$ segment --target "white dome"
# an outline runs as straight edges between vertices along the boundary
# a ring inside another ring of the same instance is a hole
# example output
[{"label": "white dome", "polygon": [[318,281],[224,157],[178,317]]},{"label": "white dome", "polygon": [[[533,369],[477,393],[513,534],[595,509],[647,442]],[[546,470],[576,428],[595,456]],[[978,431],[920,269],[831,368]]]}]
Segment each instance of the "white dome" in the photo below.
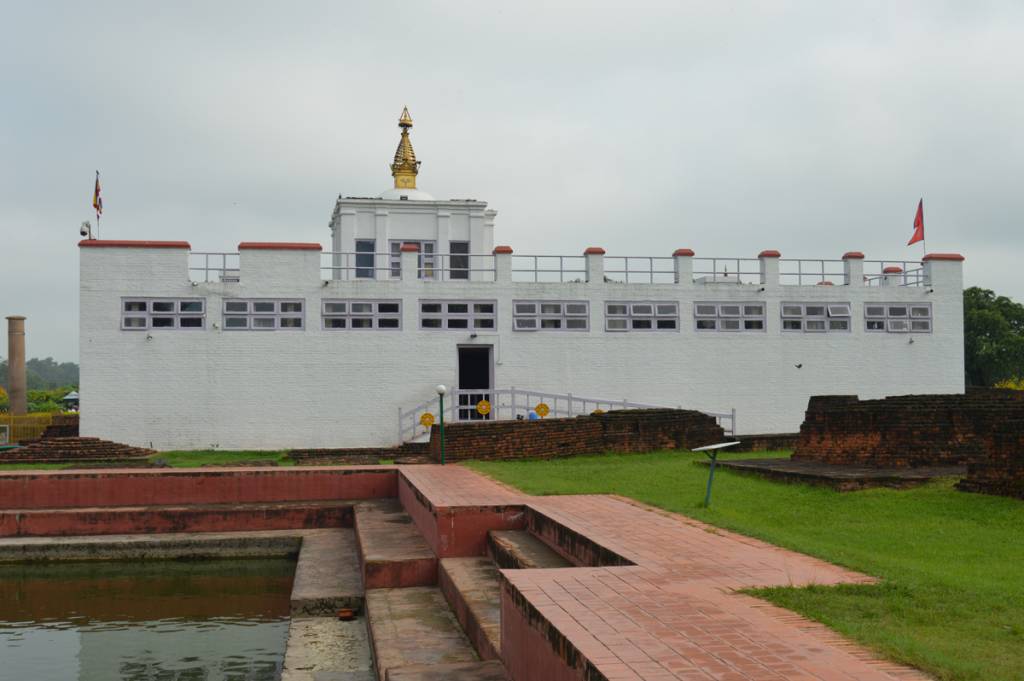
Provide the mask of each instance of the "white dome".
[{"label": "white dome", "polygon": [[434,197],[428,193],[417,189],[404,189],[393,188],[382,193],[378,198],[388,200],[402,200],[427,201],[435,201]]}]

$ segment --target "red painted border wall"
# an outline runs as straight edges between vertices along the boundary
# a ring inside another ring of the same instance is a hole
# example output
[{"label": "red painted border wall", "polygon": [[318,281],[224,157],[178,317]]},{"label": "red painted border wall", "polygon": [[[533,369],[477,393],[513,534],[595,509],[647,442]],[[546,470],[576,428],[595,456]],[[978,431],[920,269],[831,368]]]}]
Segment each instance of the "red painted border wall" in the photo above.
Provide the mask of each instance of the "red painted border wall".
[{"label": "red painted border wall", "polygon": [[[582,681],[585,677],[584,669],[569,664],[553,647],[568,645],[563,636],[556,636],[557,642],[550,641],[546,635],[532,626],[528,615],[517,607],[512,594],[514,587],[504,581],[501,596],[501,654],[511,681],[531,681],[537,679],[548,681]],[[576,663],[582,663],[578,656],[573,654]],[[594,679],[604,679],[603,675],[597,674]],[[564,656],[569,652],[563,648],[561,652]]]},{"label": "red painted border wall", "polygon": [[438,558],[480,556],[486,555],[487,533],[492,530],[525,529],[525,509],[522,505],[469,507],[461,505],[456,512],[446,508],[435,508],[420,494],[404,476],[399,475],[397,488],[399,500],[414,522],[428,544]]},{"label": "red painted border wall", "polygon": [[0,474],[0,509],[27,509],[243,503],[362,499],[397,496],[397,473],[395,467],[295,468],[173,469],[81,471],[20,471]]}]

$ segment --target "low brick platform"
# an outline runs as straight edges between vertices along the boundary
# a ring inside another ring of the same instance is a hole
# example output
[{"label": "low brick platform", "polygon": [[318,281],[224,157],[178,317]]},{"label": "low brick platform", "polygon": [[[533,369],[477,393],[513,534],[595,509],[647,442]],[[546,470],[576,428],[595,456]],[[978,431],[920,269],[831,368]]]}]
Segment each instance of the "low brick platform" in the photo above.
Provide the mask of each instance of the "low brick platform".
[{"label": "low brick platform", "polygon": [[[828,486],[840,491],[852,491],[875,487],[905,488],[923,484],[937,478],[962,476],[965,466],[922,466],[911,468],[885,468],[840,464],[831,464],[814,461],[793,460],[789,458],[763,458],[759,459],[717,461],[717,467],[790,482],[798,482]],[[701,465],[709,465],[702,460]]]},{"label": "low brick platform", "polygon": [[3,452],[0,456],[0,463],[67,463],[97,461],[143,460],[157,453],[153,450],[145,449],[91,437],[57,437],[44,434],[43,438],[29,443],[25,446]]},{"label": "low brick platform", "polygon": [[[447,461],[534,458],[541,458],[610,452],[645,452],[666,449],[687,449],[723,441],[725,433],[712,417],[697,411],[668,409],[640,409],[607,412],[603,414],[554,419],[464,422],[446,425],[445,456]],[[435,462],[440,462],[440,445],[439,426],[434,426],[431,433],[430,454]]]}]

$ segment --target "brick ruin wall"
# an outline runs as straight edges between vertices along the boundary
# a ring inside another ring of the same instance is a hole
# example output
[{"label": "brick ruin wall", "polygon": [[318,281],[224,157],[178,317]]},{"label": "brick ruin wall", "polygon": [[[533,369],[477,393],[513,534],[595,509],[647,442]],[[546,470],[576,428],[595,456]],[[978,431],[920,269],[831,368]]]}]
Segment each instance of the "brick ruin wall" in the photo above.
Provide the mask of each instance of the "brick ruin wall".
[{"label": "brick ruin wall", "polygon": [[[666,449],[686,449],[724,441],[724,432],[712,417],[697,411],[665,409],[613,411],[570,418],[511,421],[485,421],[445,425],[445,461],[473,459],[490,460],[541,458],[610,452],[645,452]],[[431,434],[431,458],[440,461],[440,445],[439,428],[435,424]]]},{"label": "brick ruin wall", "polygon": [[1024,391],[978,389],[962,394],[896,396],[878,400],[860,400],[855,396],[818,396],[810,400],[793,459],[838,464],[852,464],[882,468],[899,468],[942,465],[966,465],[968,474],[958,487],[966,490],[1024,497]]}]

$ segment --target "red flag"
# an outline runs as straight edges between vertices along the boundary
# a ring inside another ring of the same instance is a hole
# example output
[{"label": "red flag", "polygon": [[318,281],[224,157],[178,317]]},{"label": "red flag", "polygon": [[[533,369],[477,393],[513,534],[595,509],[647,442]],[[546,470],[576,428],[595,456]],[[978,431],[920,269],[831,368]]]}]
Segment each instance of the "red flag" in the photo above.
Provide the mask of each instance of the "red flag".
[{"label": "red flag", "polygon": [[913,225],[914,227],[914,233],[907,245],[911,245],[919,241],[924,241],[923,203],[923,199],[920,199]]},{"label": "red flag", "polygon": [[102,213],[102,203],[99,173],[100,172],[96,171],[95,187],[94,188],[93,206],[96,212],[97,220],[99,219]]}]

